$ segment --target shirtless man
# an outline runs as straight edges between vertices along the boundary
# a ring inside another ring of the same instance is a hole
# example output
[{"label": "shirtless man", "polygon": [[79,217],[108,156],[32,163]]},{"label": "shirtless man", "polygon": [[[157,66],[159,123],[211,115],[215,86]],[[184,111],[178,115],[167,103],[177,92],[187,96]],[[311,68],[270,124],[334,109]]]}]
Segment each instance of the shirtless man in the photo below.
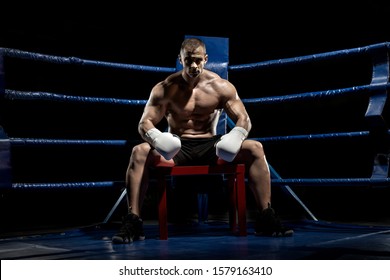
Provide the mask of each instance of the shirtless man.
[{"label": "shirtless man", "polygon": [[[183,65],[183,69],[171,75],[153,87],[138,126],[138,130],[141,136],[146,142],[137,145],[133,148],[126,174],[128,213],[124,218],[122,227],[112,238],[112,243],[130,243],[134,240],[141,240],[145,238],[143,231],[143,224],[140,211],[145,194],[148,187],[148,168],[159,162],[170,165],[211,165],[217,163],[218,158],[230,162],[236,162],[245,163],[247,170],[249,187],[253,193],[258,210],[255,227],[255,235],[278,236],[291,236],[294,232],[282,225],[271,206],[271,196],[270,173],[262,144],[254,140],[246,139],[251,129],[251,121],[243,104],[238,95],[235,87],[227,80],[204,68],[208,58],[204,42],[196,38],[188,38],[183,41],[179,55],[179,61]],[[223,109],[236,125],[229,133],[222,136],[216,134],[216,125]],[[162,132],[155,127],[165,117],[169,127],[167,132]]]}]

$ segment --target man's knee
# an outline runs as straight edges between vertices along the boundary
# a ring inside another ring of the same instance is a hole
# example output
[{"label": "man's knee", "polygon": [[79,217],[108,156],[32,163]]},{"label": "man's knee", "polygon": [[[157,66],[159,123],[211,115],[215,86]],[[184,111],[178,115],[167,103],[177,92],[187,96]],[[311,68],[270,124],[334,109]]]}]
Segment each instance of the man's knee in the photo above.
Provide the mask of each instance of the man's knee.
[{"label": "man's knee", "polygon": [[256,154],[260,156],[264,156],[264,149],[262,143],[258,141],[252,140],[247,140],[243,143],[245,143],[245,147],[243,144],[243,148],[247,149],[247,150],[251,151],[252,154]]},{"label": "man's knee", "polygon": [[151,148],[149,144],[145,142],[146,143],[137,144],[139,145],[134,146],[132,150],[131,157],[135,159],[136,158],[146,158],[148,155],[151,149]]}]

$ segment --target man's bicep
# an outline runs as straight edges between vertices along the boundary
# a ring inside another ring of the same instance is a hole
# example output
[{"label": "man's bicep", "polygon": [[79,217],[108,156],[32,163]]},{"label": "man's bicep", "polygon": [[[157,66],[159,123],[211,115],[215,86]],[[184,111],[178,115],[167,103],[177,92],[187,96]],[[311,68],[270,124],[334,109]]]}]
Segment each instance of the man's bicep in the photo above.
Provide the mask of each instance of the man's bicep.
[{"label": "man's bicep", "polygon": [[233,100],[229,100],[225,105],[225,110],[230,118],[234,121],[236,121],[239,117],[243,115],[247,115],[246,110],[244,105],[240,99],[235,99]]},{"label": "man's bicep", "polygon": [[251,128],[251,123],[250,118],[243,103],[240,99],[238,99],[227,103],[225,108],[228,116],[229,116],[236,125],[245,128],[248,132]]},{"label": "man's bicep", "polygon": [[149,122],[154,125],[155,125],[160,122],[164,115],[164,110],[162,105],[155,105],[147,104],[145,107],[143,114],[141,118],[141,122]]}]

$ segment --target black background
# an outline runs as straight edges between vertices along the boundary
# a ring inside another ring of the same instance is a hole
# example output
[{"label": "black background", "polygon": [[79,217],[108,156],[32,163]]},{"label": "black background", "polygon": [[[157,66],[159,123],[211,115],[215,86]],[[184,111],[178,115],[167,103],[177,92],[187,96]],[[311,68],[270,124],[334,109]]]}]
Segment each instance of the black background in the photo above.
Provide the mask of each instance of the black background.
[{"label": "black background", "polygon": [[213,2],[215,5],[208,5],[183,3],[183,6],[169,3],[138,3],[134,5],[119,2],[97,5],[74,5],[70,2],[57,1],[56,8],[46,5],[9,3],[3,11],[1,41],[3,47],[20,48],[38,52],[133,63],[173,66],[183,36],[191,34],[206,36],[228,37],[230,41],[231,55],[231,64],[237,64],[310,54],[341,49],[352,48],[389,40],[388,4],[365,3],[342,7],[331,2],[317,2],[315,7],[297,3],[284,4],[277,2],[264,4],[252,2],[229,5]]}]

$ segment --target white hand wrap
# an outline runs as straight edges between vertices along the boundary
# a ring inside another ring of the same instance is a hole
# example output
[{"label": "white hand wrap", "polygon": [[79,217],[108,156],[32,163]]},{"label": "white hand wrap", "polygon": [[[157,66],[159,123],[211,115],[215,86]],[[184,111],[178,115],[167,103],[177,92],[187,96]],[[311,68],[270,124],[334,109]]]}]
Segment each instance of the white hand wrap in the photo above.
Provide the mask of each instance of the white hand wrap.
[{"label": "white hand wrap", "polygon": [[169,160],[171,159],[180,151],[181,147],[181,142],[179,137],[178,136],[168,132],[162,132],[156,128],[152,128],[145,133],[145,136],[147,140],[165,159]]},{"label": "white hand wrap", "polygon": [[226,134],[221,137],[220,141],[217,142],[216,147],[216,152],[217,156],[224,160],[229,162],[233,161],[235,157],[241,148],[242,143],[246,138],[248,135],[248,133],[244,128],[240,127],[234,127],[230,132]]}]

